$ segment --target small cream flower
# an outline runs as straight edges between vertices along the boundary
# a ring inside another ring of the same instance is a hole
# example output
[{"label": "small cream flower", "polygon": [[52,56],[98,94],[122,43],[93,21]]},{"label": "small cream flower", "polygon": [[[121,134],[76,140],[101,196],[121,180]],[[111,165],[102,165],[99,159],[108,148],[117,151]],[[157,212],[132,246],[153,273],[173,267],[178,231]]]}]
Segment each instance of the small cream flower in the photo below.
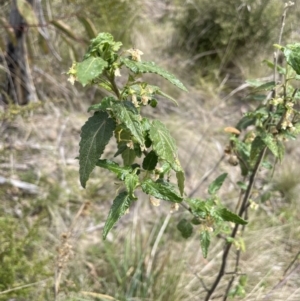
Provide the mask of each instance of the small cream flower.
[{"label": "small cream flower", "polygon": [[137,49],[133,48],[130,49],[126,51],[131,55],[132,60],[139,62],[141,61],[141,55],[143,55],[143,52]]},{"label": "small cream flower", "polygon": [[152,196],[150,196],[149,199],[151,204],[156,207],[160,206],[160,200]]},{"label": "small cream flower", "polygon": [[141,101],[143,105],[147,105],[149,101],[149,97],[145,95],[144,95],[141,97]]},{"label": "small cream flower", "polygon": [[120,69],[118,68],[116,69],[115,69],[114,73],[115,77],[120,77],[121,76]]},{"label": "small cream flower", "polygon": [[131,140],[126,144],[128,148],[133,149],[134,149],[134,145],[132,140]]},{"label": "small cream flower", "polygon": [[75,76],[71,74],[69,78],[68,79],[69,82],[73,85],[74,85],[76,78]]},{"label": "small cream flower", "polygon": [[250,200],[250,208],[254,210],[257,210],[259,206],[257,203],[252,200]]},{"label": "small cream flower", "polygon": [[134,106],[138,108],[139,107],[139,103],[138,103],[136,94],[133,94],[131,98],[133,99],[131,99]]},{"label": "small cream flower", "polygon": [[281,125],[281,129],[285,130],[287,128],[287,124],[288,125],[286,120],[284,121],[283,121]]},{"label": "small cream flower", "polygon": [[172,213],[176,211],[178,211],[179,207],[179,204],[177,203],[175,203],[171,205],[170,213]]}]

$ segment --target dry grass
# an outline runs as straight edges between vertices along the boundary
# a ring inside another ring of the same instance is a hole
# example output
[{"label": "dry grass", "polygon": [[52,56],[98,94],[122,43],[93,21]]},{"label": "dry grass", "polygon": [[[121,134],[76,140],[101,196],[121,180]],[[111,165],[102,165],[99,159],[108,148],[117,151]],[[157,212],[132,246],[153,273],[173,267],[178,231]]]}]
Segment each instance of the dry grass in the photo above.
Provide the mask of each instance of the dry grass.
[{"label": "dry grass", "polygon": [[[24,116],[3,123],[1,150],[2,176],[38,186],[38,194],[30,194],[26,187],[22,189],[11,185],[1,186],[2,212],[28,224],[28,230],[36,219],[41,219],[39,245],[53,260],[47,264],[48,273],[54,275],[58,267],[63,267],[59,278],[48,281],[42,289],[45,300],[51,300],[51,291],[55,285],[60,288],[59,299],[67,298],[64,292],[79,292],[71,294],[73,300],[80,300],[80,290],[112,296],[118,300],[199,300],[205,293],[199,278],[208,284],[213,280],[220,261],[222,241],[214,239],[207,261],[202,258],[197,236],[185,242],[176,231],[176,225],[183,211],[172,214],[153,254],[153,247],[170,208],[166,203],[157,208],[150,205],[147,199],[140,198],[128,215],[124,216],[108,238],[108,242],[104,243],[101,238],[103,223],[116,190],[113,180],[105,171],[98,170],[94,172],[86,190],[81,189],[78,180],[78,164],[76,159],[80,129],[87,116],[84,112],[66,110],[63,104],[47,103]],[[256,211],[251,212],[249,218],[251,222],[245,235],[246,250],[241,257],[241,272],[249,276],[245,297],[239,300],[264,300],[268,293],[272,300],[299,300],[298,268],[290,275],[296,264],[288,272],[286,282],[283,273],[299,249],[299,214],[297,198],[298,182],[289,180],[298,178],[296,169],[291,175],[287,160],[278,169],[288,170],[282,175],[276,175],[276,188],[290,198],[283,199],[277,192],[275,202],[269,201]],[[229,172],[230,178],[222,192],[222,197],[231,207],[236,201],[236,182],[240,171],[223,161],[211,175],[207,182],[202,183],[202,177],[210,171],[220,157],[227,138],[223,130],[240,112],[233,112],[229,104],[220,111],[212,112],[209,107],[197,105],[203,101],[203,94],[195,92],[189,95],[183,104],[184,110],[166,106],[160,114],[178,141],[180,157],[187,174],[187,194],[201,184],[194,194],[203,196],[209,181],[222,172]],[[291,147],[287,159],[295,162],[299,152]],[[78,211],[85,202],[90,202],[89,209],[78,219]],[[33,284],[30,296],[35,296],[41,288]],[[68,242],[60,240],[61,235],[67,235]],[[220,292],[226,283],[225,276]],[[165,115],[164,110],[168,111],[169,116]],[[96,296],[88,295],[91,300]],[[229,263],[233,263],[233,255]]]},{"label": "dry grass", "polygon": [[[222,240],[215,238],[212,243],[208,258],[203,260],[197,235],[186,241],[181,238],[176,228],[179,218],[186,214],[182,209],[170,215],[170,205],[165,203],[154,208],[142,194],[128,214],[123,217],[104,242],[101,237],[105,219],[116,192],[115,180],[105,171],[95,169],[85,191],[79,185],[77,156],[80,130],[88,115],[85,111],[87,103],[83,104],[83,94],[64,83],[64,76],[60,81],[56,79],[52,84],[50,100],[37,107],[2,121],[0,147],[0,176],[12,181],[0,184],[1,216],[12,218],[16,225],[14,241],[18,242],[33,229],[38,229],[36,235],[31,236],[32,245],[22,253],[36,273],[28,278],[18,272],[10,287],[0,288],[0,300],[54,300],[56,288],[56,300],[153,300],[157,301],[202,300],[205,294],[201,281],[209,285],[215,277],[221,258]],[[246,230],[244,237],[246,248],[241,257],[240,273],[248,274],[245,296],[234,300],[281,300],[300,301],[299,278],[300,273],[298,258],[285,275],[286,268],[300,249],[300,231],[298,169],[289,167],[299,165],[299,151],[294,143],[290,143],[285,161],[277,167],[274,180],[261,173],[253,200],[259,202],[260,188],[272,190],[272,197],[249,214],[250,223]],[[157,110],[147,111],[148,116],[161,118],[168,126],[178,142],[179,155],[187,175],[186,193],[201,196],[206,195],[207,184],[221,173],[228,172],[229,176],[220,198],[233,209],[238,199],[236,182],[239,178],[239,169],[231,166],[224,160],[216,166],[223,153],[228,138],[222,129],[227,126],[234,126],[249,104],[241,104],[237,96],[224,100],[225,95],[223,86],[200,81],[201,87],[190,87],[188,94],[180,94],[162,81],[151,78],[157,84],[162,84],[166,91],[178,100],[180,108],[163,99]],[[170,42],[161,32],[160,26],[147,21],[141,31],[134,29],[132,35],[137,47],[144,51],[146,58],[161,61],[161,65],[173,71],[187,84],[190,77],[174,67],[179,58],[169,58],[166,54],[155,51],[164,42],[163,49]],[[225,276],[216,295],[223,291],[229,276]],[[155,13],[145,6],[144,17]],[[97,92],[87,90],[87,99]],[[42,262],[43,268],[35,266],[35,262]],[[164,34],[168,35],[172,28],[167,27]],[[66,100],[53,101],[67,95]],[[232,253],[229,264],[233,264],[234,257]],[[151,35],[145,35],[150,25]],[[107,155],[112,154],[112,149],[108,149]]]}]

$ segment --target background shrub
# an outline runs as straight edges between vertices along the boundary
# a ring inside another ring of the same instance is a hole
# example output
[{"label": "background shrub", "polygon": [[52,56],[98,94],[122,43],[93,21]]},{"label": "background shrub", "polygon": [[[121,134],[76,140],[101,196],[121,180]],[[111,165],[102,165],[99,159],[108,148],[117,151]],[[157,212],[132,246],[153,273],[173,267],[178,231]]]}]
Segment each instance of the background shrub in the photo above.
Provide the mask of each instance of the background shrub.
[{"label": "background shrub", "polygon": [[[174,18],[175,28],[175,33],[173,37],[172,48],[176,52],[180,51],[190,57],[189,69],[192,66],[200,67],[202,75],[208,74],[213,70],[217,69],[222,72],[227,71],[229,66],[233,72],[232,66],[236,66],[237,59],[241,58],[252,59],[257,58],[258,54],[273,53],[272,45],[277,42],[280,29],[280,22],[284,5],[284,1],[236,0],[221,1],[215,0],[196,0],[192,1],[187,1],[177,9],[177,13]],[[291,31],[291,27],[285,27],[284,37],[287,38]]]}]

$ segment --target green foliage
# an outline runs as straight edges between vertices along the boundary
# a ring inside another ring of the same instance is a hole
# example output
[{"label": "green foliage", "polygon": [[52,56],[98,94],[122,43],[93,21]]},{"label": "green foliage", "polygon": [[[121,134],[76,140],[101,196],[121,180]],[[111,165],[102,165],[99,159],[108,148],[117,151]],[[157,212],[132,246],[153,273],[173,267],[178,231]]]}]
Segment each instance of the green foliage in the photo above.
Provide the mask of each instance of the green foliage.
[{"label": "green foliage", "polygon": [[193,228],[192,224],[185,219],[183,219],[178,223],[177,228],[181,233],[181,234],[184,238],[188,238],[192,235],[193,229]]},{"label": "green foliage", "polygon": [[115,128],[115,123],[113,119],[109,118],[109,115],[105,112],[95,112],[94,116],[90,117],[82,128],[79,157],[80,171],[80,180],[83,187],[85,187],[90,174],[96,165],[99,158],[102,154],[108,142],[112,136]]},{"label": "green foliage", "polygon": [[231,297],[237,297],[235,296],[241,297],[245,297],[246,295],[245,286],[246,288],[248,278],[247,275],[243,275],[239,277],[239,279],[238,284],[229,292],[228,296]]},{"label": "green foliage", "polygon": [[158,120],[154,120],[152,124],[149,132],[149,136],[152,142],[152,146],[157,155],[164,160],[170,164],[173,170],[177,171],[181,171],[182,169],[179,162],[177,155],[177,150],[174,138],[170,134],[170,133],[164,124]]},{"label": "green foliage", "polygon": [[174,187],[171,183],[168,182],[163,180],[159,180],[155,182],[151,179],[146,179],[148,180],[143,181],[141,185],[142,191],[149,195],[155,196],[154,197],[156,198],[168,201],[177,203],[182,201],[183,200],[181,196],[177,193]]},{"label": "green foliage", "polygon": [[[19,221],[9,217],[0,217],[0,260],[1,264],[0,275],[0,292],[5,291],[19,286],[20,283],[27,284],[40,280],[50,275],[50,271],[45,264],[51,259],[44,257],[38,251],[39,248],[38,243],[40,234],[38,230],[37,224],[28,229],[19,223]],[[19,296],[23,297],[30,296],[31,288],[24,287],[23,289],[12,291],[0,296],[0,300],[5,300]]]},{"label": "green foliage", "polygon": [[227,221],[232,222],[237,224],[246,225],[247,223],[247,222],[237,215],[227,209],[227,208],[223,208],[218,210],[218,215],[225,221]]},{"label": "green foliage", "polygon": [[116,222],[120,219],[122,215],[124,215],[129,208],[131,203],[133,200],[130,195],[126,192],[121,192],[115,199],[109,213],[104,227],[103,234],[103,238],[106,239],[106,237],[110,230]]},{"label": "green foliage", "polygon": [[[99,85],[115,95],[104,98],[101,103],[91,106],[88,111],[97,111],[88,120],[82,128],[79,156],[81,186],[84,187],[94,167],[99,166],[115,173],[119,180],[124,181],[124,187],[127,192],[120,193],[114,201],[105,226],[103,236],[106,237],[110,229],[129,207],[132,201],[136,199],[134,191],[139,188],[146,193],[155,197],[172,202],[181,202],[184,189],[184,173],[179,161],[175,141],[165,126],[158,120],[152,121],[142,117],[142,107],[148,105],[152,106],[156,95],[163,95],[172,99],[158,88],[140,80],[140,73],[154,73],[163,77],[176,86],[186,91],[184,85],[173,75],[151,62],[142,62],[140,57],[143,53],[137,49],[131,49],[121,55],[117,54],[122,44],[114,41],[112,35],[105,33],[101,33],[92,40],[82,62],[74,63],[68,73],[71,81],[78,81],[84,86],[88,84]],[[123,167],[112,160],[99,160],[107,144],[114,134],[118,147],[115,157],[121,155],[123,160]],[[123,66],[130,70],[129,76],[123,88],[118,87],[115,80]],[[180,195],[173,185],[164,179],[165,175],[170,172],[170,168],[175,172]],[[144,156],[142,167],[138,164],[134,164],[135,159]],[[167,164],[167,169],[159,166]],[[158,181],[151,179],[158,176]]]},{"label": "green foliage", "polygon": [[219,0],[196,0],[192,1],[177,1],[178,11],[174,18],[175,31],[171,47],[171,51],[180,51],[186,53],[188,57],[193,63],[188,68],[196,67],[203,74],[207,74],[217,67],[217,69],[226,67],[231,63],[231,67],[237,57],[246,57],[252,62],[255,57],[262,52],[261,45],[263,44],[264,50],[272,50],[272,45],[277,39],[277,35],[278,21],[281,17],[284,3],[279,1],[241,0],[217,1]]},{"label": "green foliage", "polygon": [[143,169],[150,171],[154,170],[158,162],[158,157],[155,152],[154,150],[151,150],[145,157],[142,165]]},{"label": "green foliage", "polygon": [[280,49],[283,53],[285,57],[287,62],[299,76],[300,74],[300,44],[298,43],[294,43],[296,44],[289,44],[284,47],[280,47]]},{"label": "green foliage", "polygon": [[[185,197],[184,192],[185,176],[178,157],[176,143],[166,126],[159,120],[150,120],[142,116],[144,106],[157,107],[156,95],[164,95],[171,98],[162,92],[159,87],[150,85],[142,79],[142,73],[154,73],[163,77],[177,87],[185,91],[187,90],[176,77],[151,62],[143,62],[141,58],[142,52],[137,49],[130,49],[119,54],[121,43],[115,41],[109,33],[102,33],[92,40],[82,63],[74,63],[69,72],[71,79],[86,84],[97,85],[107,90],[112,96],[104,97],[101,103],[91,106],[88,111],[95,111],[82,128],[79,157],[81,185],[85,186],[92,170],[97,166],[111,171],[122,182],[121,191],[114,200],[106,221],[103,233],[104,239],[115,224],[127,211],[133,202],[137,200],[135,191],[139,189],[151,197],[174,203],[186,203],[192,216],[190,220],[184,218],[176,225],[184,238],[191,237],[194,227],[198,227],[200,234],[200,242],[203,256],[207,257],[212,234],[227,231],[228,225],[224,222],[230,222],[239,225],[246,225],[247,221],[224,206],[217,195],[228,174],[224,172],[209,185],[207,199],[196,198],[190,199]],[[259,165],[263,160],[266,149],[277,159],[282,160],[284,153],[283,139],[294,137],[292,129],[298,129],[300,112],[293,108],[298,95],[290,83],[290,79],[298,79],[295,71],[282,68],[286,74],[286,82],[280,86],[273,81],[265,83],[252,81],[253,95],[265,93],[275,89],[274,97],[261,103],[258,108],[246,114],[237,125],[238,130],[231,127],[230,144],[226,151],[233,166],[239,164],[244,181],[239,184],[244,194],[252,184],[251,175],[256,173]],[[285,47],[277,46],[283,53],[291,67],[297,67],[299,48],[296,44]],[[114,157],[122,156],[123,165],[111,159],[100,159],[109,141],[113,136],[116,140],[117,150]],[[116,76],[120,76],[122,67],[129,69],[127,80],[120,86],[116,81]],[[176,174],[177,186],[169,181],[171,174]],[[240,137],[240,131],[246,131],[252,125],[252,130]],[[228,242],[235,241],[233,237],[229,237]],[[262,165],[266,166],[270,163],[265,161]]]},{"label": "green foliage", "polygon": [[204,230],[206,231],[202,231],[200,235],[200,239],[201,247],[204,259],[205,258],[206,258],[208,254],[208,250],[210,245],[211,237],[210,239],[210,234],[208,230]]},{"label": "green foliage", "polygon": [[89,58],[80,63],[78,63],[77,68],[78,72],[77,73],[78,81],[84,86],[89,83],[95,78],[102,74],[103,71],[106,66],[107,68],[107,62],[105,61],[100,57],[89,57]]},{"label": "green foliage", "polygon": [[216,179],[209,185],[208,190],[209,194],[213,195],[216,194],[223,184],[223,183],[225,180],[227,176],[227,173],[225,173],[221,175]]},{"label": "green foliage", "polygon": [[143,73],[154,73],[163,77],[173,84],[174,85],[181,89],[185,91],[187,91],[187,90],[183,84],[172,74],[159,67],[153,62],[144,62],[134,61],[128,58],[124,58],[120,61],[128,68],[134,73],[136,74]]}]

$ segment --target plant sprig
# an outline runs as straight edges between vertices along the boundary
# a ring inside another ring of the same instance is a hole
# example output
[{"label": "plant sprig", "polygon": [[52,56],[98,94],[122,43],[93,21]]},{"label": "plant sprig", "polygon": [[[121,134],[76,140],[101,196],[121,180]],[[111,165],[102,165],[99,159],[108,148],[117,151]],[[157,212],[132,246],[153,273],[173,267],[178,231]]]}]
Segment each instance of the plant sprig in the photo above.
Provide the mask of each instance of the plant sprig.
[{"label": "plant sprig", "polygon": [[[162,96],[177,104],[176,100],[162,91],[159,87],[150,84],[142,79],[143,73],[151,73],[159,75],[183,91],[187,91],[186,87],[172,74],[152,62],[142,61],[141,57],[143,53],[137,49],[131,49],[121,52],[121,42],[116,42],[109,33],[100,33],[96,38],[92,40],[82,62],[74,62],[68,73],[72,83],[78,80],[83,86],[90,85],[96,85],[110,92],[111,96],[104,97],[100,103],[90,106],[88,111],[94,111],[94,115],[88,119],[82,128],[79,153],[80,177],[81,186],[85,187],[92,171],[97,166],[111,171],[123,184],[113,202],[104,227],[103,235],[104,239],[115,224],[137,199],[135,192],[140,189],[152,199],[158,199],[173,203],[185,203],[185,206],[192,215],[190,220],[182,219],[178,226],[179,230],[186,239],[191,235],[194,227],[198,227],[200,234],[200,242],[204,257],[207,257],[212,232],[224,228],[224,222],[233,222],[239,224],[246,224],[246,221],[222,205],[217,194],[228,174],[223,174],[210,184],[208,191],[209,197],[205,199],[186,197],[184,191],[185,178],[183,169],[179,160],[175,140],[165,125],[159,120],[150,120],[142,115],[143,107],[148,105],[154,108],[159,104],[158,96]],[[107,143],[114,137],[118,146],[114,158],[102,159]],[[128,76],[126,82],[122,86],[118,84],[116,78],[121,75],[123,67],[127,69]],[[176,176],[176,184],[169,181],[171,173]],[[117,156],[122,156],[123,164],[115,161]]]}]

